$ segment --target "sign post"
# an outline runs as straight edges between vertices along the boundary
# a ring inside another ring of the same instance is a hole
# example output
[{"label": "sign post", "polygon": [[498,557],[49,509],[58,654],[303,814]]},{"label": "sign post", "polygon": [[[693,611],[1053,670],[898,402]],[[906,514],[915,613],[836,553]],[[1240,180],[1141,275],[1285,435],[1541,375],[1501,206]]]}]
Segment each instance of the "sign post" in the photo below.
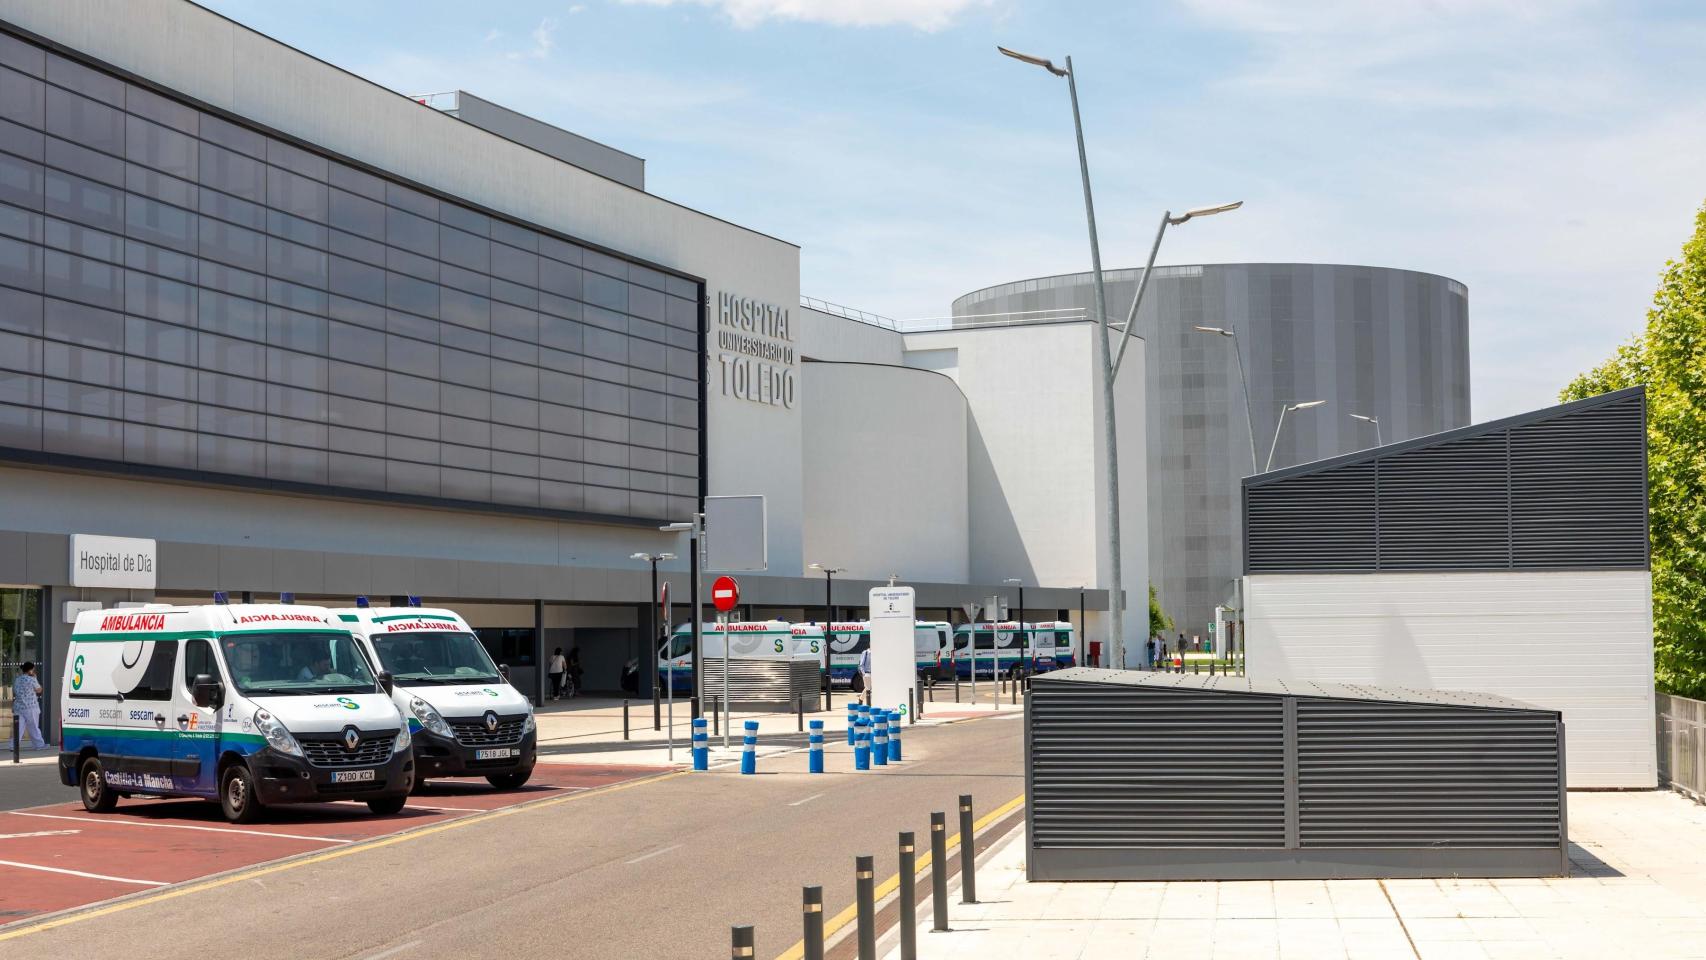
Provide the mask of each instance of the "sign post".
[{"label": "sign post", "polygon": [[725,751],[729,746],[729,730],[732,718],[729,702],[729,658],[730,638],[728,630],[729,613],[738,605],[740,592],[738,582],[732,577],[724,575],[718,577],[712,584],[712,598],[722,630],[723,656],[722,663],[722,683],[723,735]]},{"label": "sign post", "polygon": [[873,709],[897,712],[904,715],[910,711],[909,694],[913,691],[917,665],[914,657],[915,589],[903,586],[873,587],[869,592],[869,647],[872,665],[870,703]]},{"label": "sign post", "polygon": [[666,580],[660,587],[658,602],[663,635],[662,649],[667,665],[668,727],[666,737],[669,761],[673,764],[673,712],[675,659],[673,655],[673,641],[672,612],[669,597],[669,586]]}]

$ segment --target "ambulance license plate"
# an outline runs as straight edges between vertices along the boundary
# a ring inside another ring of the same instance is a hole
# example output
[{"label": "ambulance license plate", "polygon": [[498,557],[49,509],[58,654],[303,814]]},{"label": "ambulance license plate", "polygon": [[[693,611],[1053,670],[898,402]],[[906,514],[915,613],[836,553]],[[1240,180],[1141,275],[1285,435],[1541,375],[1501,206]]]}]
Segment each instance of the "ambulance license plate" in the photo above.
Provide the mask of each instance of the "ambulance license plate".
[{"label": "ambulance license plate", "polygon": [[475,752],[477,760],[505,759],[519,756],[521,751],[517,748],[494,748],[490,749],[479,749]]},{"label": "ambulance license plate", "polygon": [[332,783],[373,781],[375,777],[375,771],[371,769],[358,770],[338,771],[332,772]]}]

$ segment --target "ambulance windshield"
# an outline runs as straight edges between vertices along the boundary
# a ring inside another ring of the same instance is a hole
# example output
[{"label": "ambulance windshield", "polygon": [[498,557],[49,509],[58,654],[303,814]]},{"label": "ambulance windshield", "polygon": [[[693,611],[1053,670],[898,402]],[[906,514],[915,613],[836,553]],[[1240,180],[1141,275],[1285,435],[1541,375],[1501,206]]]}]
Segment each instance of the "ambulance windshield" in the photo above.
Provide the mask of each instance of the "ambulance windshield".
[{"label": "ambulance windshield", "polygon": [[423,631],[378,635],[370,637],[383,669],[389,670],[397,681],[406,685],[495,683],[500,681],[497,669],[476,636],[463,632],[439,631]]},{"label": "ambulance windshield", "polygon": [[307,695],[375,692],[376,684],[374,673],[348,633],[303,631],[270,633],[264,632],[225,635],[220,640],[227,666],[240,692],[252,696]]}]

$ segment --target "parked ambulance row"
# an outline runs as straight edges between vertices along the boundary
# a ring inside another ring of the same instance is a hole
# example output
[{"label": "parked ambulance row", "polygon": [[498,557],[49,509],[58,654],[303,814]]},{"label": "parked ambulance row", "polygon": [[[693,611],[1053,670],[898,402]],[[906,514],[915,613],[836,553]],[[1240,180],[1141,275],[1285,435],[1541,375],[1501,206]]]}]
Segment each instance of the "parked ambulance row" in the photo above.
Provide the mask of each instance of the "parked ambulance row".
[{"label": "parked ambulance row", "polygon": [[451,609],[367,607],[362,599],[355,608],[216,603],[208,606],[153,605],[83,612],[74,626],[60,701],[63,732],[58,770],[65,785],[77,787],[89,812],[110,812],[120,799],[136,795],[197,797],[218,801],[227,820],[252,823],[270,804],[362,800],[376,813],[395,813],[428,777],[484,777],[496,787],[513,790],[528,781],[537,757],[535,720],[530,702],[504,680],[468,625]]},{"label": "parked ambulance row", "polygon": [[[957,677],[986,679],[1025,673],[1039,673],[1076,665],[1075,629],[1069,621],[977,623],[956,627],[941,621],[916,621],[914,628],[914,660],[919,679],[928,684]],[[863,681],[858,669],[861,656],[871,643],[869,621],[791,623],[773,620],[703,625],[704,643],[701,657],[721,658],[726,644],[730,660],[810,659],[822,663],[827,646],[829,683],[862,692]],[[660,686],[682,696],[691,692],[694,642],[691,624],[678,626],[668,643],[659,649],[657,667]]]}]

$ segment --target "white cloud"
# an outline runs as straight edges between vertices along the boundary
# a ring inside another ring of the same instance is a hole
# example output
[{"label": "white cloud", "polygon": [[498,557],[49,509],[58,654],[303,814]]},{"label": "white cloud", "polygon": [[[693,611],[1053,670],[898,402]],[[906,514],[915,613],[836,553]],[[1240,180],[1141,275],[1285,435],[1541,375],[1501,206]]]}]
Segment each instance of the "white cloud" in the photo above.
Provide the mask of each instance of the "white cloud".
[{"label": "white cloud", "polygon": [[993,5],[993,0],[621,0],[626,4],[665,6],[691,4],[715,8],[740,28],[751,28],[770,20],[818,23],[834,26],[874,27],[879,26],[908,26],[925,31],[936,31],[948,26],[960,15],[974,8],[985,8]]},{"label": "white cloud", "polygon": [[514,60],[543,60],[549,58],[555,47],[555,34],[560,24],[555,18],[546,17],[528,34],[533,44],[525,49],[509,52],[508,58]]}]

